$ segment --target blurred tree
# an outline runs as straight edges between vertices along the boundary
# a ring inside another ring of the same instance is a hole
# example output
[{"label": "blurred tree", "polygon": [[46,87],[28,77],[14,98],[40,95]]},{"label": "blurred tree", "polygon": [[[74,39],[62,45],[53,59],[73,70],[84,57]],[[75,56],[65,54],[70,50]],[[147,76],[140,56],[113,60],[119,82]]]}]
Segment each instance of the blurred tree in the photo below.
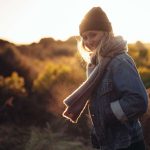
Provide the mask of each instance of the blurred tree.
[{"label": "blurred tree", "polygon": [[11,75],[12,72],[15,71],[24,78],[25,82],[25,85],[28,91],[30,91],[32,87],[32,84],[33,80],[37,75],[37,71],[35,67],[32,64],[27,58],[28,57],[23,56],[14,45],[9,43],[5,43],[2,48],[1,46],[0,49],[0,72],[2,75],[7,76]]},{"label": "blurred tree", "polygon": [[139,58],[144,59],[147,61],[148,59],[148,50],[142,42],[138,41],[136,42],[136,46],[139,51]]},{"label": "blurred tree", "polygon": [[53,38],[43,38],[39,41],[39,45],[40,44],[45,48],[46,48],[53,44],[55,41]]}]

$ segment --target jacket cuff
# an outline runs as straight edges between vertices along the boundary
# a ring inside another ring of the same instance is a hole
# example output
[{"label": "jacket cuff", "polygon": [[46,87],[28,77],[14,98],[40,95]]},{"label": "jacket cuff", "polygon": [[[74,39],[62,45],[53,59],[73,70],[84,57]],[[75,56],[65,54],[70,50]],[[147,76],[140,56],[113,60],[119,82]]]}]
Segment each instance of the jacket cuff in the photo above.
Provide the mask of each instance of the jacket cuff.
[{"label": "jacket cuff", "polygon": [[120,104],[118,99],[117,101],[111,102],[110,105],[111,108],[113,113],[116,117],[116,118],[122,122],[124,122],[128,120],[127,116],[125,114],[122,109],[122,108]]}]

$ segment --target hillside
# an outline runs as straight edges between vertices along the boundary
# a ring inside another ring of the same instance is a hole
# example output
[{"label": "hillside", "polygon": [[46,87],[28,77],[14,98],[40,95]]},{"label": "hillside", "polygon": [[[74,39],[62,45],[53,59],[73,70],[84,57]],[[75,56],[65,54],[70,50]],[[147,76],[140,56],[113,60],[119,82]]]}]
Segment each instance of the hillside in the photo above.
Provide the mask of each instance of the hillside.
[{"label": "hillside", "polygon": [[[0,42],[0,97],[1,95],[0,104],[0,133],[1,137],[6,137],[0,141],[0,150],[43,150],[44,145],[47,149],[56,150],[69,150],[74,147],[78,150],[91,150],[89,142],[88,122],[87,110],[77,126],[70,123],[61,116],[62,111],[64,110],[63,99],[67,96],[86,79],[85,70],[85,63],[80,56],[76,47],[76,41],[74,37],[70,37],[67,41],[56,41],[52,38],[43,38],[37,43],[32,43],[28,45],[17,45],[1,39]],[[150,96],[150,43],[145,44],[139,41],[134,44],[129,44],[129,53],[134,59],[144,84]],[[142,118],[141,118],[147,146],[150,150],[150,105],[148,111]]]}]

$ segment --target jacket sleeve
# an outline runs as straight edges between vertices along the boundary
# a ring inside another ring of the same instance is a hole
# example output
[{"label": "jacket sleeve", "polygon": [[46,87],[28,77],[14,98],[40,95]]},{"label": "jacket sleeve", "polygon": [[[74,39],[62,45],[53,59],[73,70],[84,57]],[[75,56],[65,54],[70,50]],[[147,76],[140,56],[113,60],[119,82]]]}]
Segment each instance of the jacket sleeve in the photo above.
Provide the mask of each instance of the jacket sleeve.
[{"label": "jacket sleeve", "polygon": [[118,100],[115,101],[110,103],[110,107],[112,111],[116,118],[122,122],[124,122],[131,119],[137,118],[141,115],[147,111],[148,103],[148,97],[146,91],[146,90],[140,77],[134,64],[131,63],[126,60],[122,60],[116,65],[115,66],[112,71],[113,73],[113,83],[116,90],[119,94],[120,95]]}]

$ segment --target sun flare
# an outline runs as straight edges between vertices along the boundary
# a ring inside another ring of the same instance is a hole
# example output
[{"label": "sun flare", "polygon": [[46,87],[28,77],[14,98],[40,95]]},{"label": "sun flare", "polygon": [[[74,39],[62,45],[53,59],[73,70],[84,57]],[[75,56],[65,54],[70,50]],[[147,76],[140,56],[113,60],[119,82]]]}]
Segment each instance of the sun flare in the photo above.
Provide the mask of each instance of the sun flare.
[{"label": "sun flare", "polygon": [[149,28],[150,24],[150,20],[148,20],[150,12],[148,0],[141,0],[137,1],[133,0],[132,1],[126,0],[121,0],[123,1],[118,0],[114,1],[108,0],[107,1],[103,0],[100,1],[96,0],[95,1],[91,0],[85,2],[84,0],[78,0],[74,1],[66,0],[61,1],[57,0],[40,0],[38,1],[34,0],[30,0],[24,1],[16,0],[8,1],[10,0],[0,1],[0,16],[1,20],[0,27],[0,38],[12,41],[16,43],[28,43],[32,42],[37,41],[44,37],[52,37],[58,39],[65,40],[71,36],[78,35],[78,26],[83,16],[91,7],[96,6],[101,6],[106,12],[111,21],[115,34],[119,34],[124,36],[129,42],[133,42],[137,40],[145,41],[146,42],[150,41],[150,32]]}]

